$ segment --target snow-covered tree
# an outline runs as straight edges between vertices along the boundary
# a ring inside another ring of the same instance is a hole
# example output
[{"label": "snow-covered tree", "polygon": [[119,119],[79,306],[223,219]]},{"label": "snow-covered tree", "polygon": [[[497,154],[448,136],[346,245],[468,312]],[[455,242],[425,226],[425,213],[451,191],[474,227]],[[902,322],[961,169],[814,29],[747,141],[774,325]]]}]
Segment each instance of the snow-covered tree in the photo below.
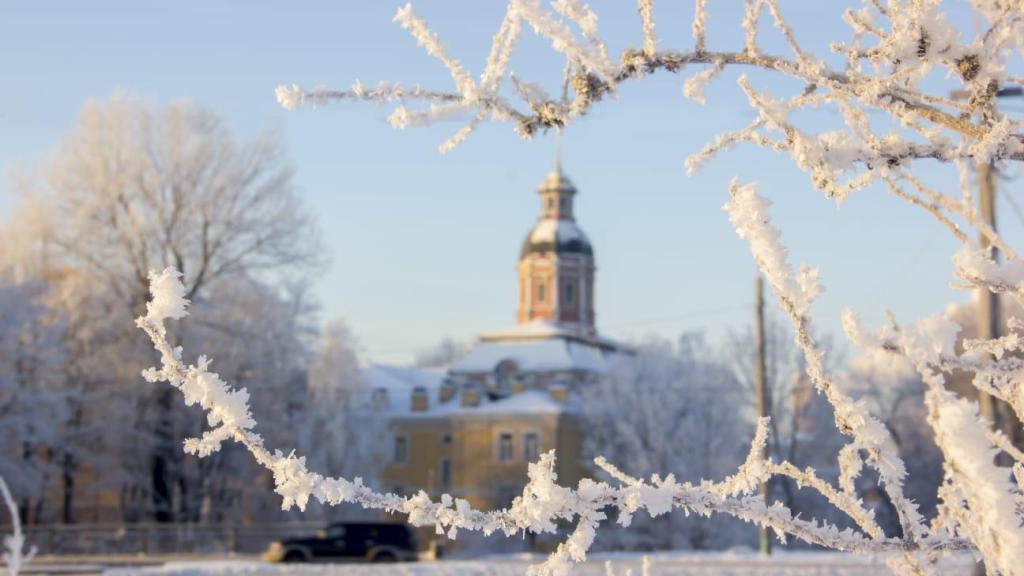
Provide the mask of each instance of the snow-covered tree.
[{"label": "snow-covered tree", "polygon": [[62,327],[61,317],[44,306],[45,283],[35,282],[0,284],[0,455],[0,477],[5,478],[19,499],[18,511],[23,519],[38,517],[50,481],[58,472],[53,456],[60,452],[61,424],[64,420],[65,396],[60,386],[60,367],[64,361],[61,343]]},{"label": "snow-covered tree", "polygon": [[355,476],[360,475],[371,481],[383,466],[383,456],[379,450],[389,444],[380,440],[389,435],[387,419],[374,411],[371,400],[371,392],[362,378],[357,350],[359,345],[348,327],[343,323],[336,321],[326,325],[321,336],[321,346],[309,372],[309,405],[303,416],[312,422],[305,429],[306,441],[303,445],[315,452],[318,468],[335,475]]},{"label": "snow-covered tree", "polygon": [[[584,454],[590,459],[603,456],[632,477],[647,477],[653,474],[674,474],[676,478],[690,482],[726,475],[742,463],[753,426],[752,395],[746,392],[729,369],[710,348],[701,333],[689,333],[682,336],[679,344],[655,338],[644,340],[633,347],[635,354],[618,357],[607,375],[583,392]],[[637,518],[629,529],[617,530],[611,546],[667,548],[720,548],[751,541],[752,533],[737,527],[737,522],[721,517],[696,520],[673,514],[649,522]]]},{"label": "snow-covered tree", "polygon": [[[908,359],[880,350],[868,350],[851,359],[843,387],[854,397],[866,402],[869,409],[888,429],[894,443],[907,465],[906,495],[919,506],[925,517],[935,517],[938,505],[938,488],[943,479],[942,456],[934,441],[934,434],[927,420],[927,408],[924,402],[926,387]],[[877,486],[872,478],[860,478],[858,491],[884,496],[884,490]]]},{"label": "snow-covered tree", "polygon": [[145,301],[148,271],[159,264],[171,263],[189,274],[189,297],[201,297],[204,288],[221,278],[241,274],[258,275],[281,270],[303,271],[320,262],[315,224],[299,202],[276,134],[263,133],[246,143],[239,143],[218,115],[186,103],[173,103],[157,109],[119,95],[106,102],[86,103],[74,128],[38,175],[24,176],[17,181],[29,212],[39,223],[31,238],[41,244],[50,265],[84,268],[118,296],[140,310]]},{"label": "snow-covered tree", "polygon": [[415,360],[415,366],[423,368],[439,368],[448,366],[465,355],[468,351],[468,347],[465,343],[446,337],[441,340],[431,347],[417,354]]},{"label": "snow-covered tree", "polygon": [[[251,391],[253,405],[268,416],[264,420],[269,438],[276,443],[294,444],[312,424],[306,417],[305,410],[311,403],[306,371],[312,359],[309,347],[315,331],[304,293],[285,293],[250,279],[240,277],[214,284],[209,291],[210,301],[224,301],[226,306],[214,306],[208,301],[195,306],[204,313],[202,321],[180,332],[182,345],[204,349],[216,357],[218,371],[235,381],[242,382]],[[264,483],[269,482],[242,450],[226,450],[202,459],[186,458],[181,461],[176,472],[180,477],[175,516],[178,521],[217,522],[235,520],[268,520],[278,516],[277,507],[267,495]],[[205,421],[194,414],[176,414],[176,428],[187,434],[195,434],[205,426]]]},{"label": "snow-covered tree", "polygon": [[[770,424],[770,433],[767,445],[768,457],[791,462],[802,468],[810,466],[820,471],[835,470],[835,452],[842,443],[841,436],[832,424],[834,418],[831,406],[815,394],[813,384],[806,379],[802,355],[792,340],[788,326],[773,314],[767,314],[765,325],[765,376]],[[726,346],[732,369],[750,397],[755,395],[755,367],[757,351],[753,328],[729,333]],[[769,483],[769,490],[773,497],[779,497],[791,508],[807,516],[820,517],[826,512],[819,506],[810,506],[806,498],[797,499],[797,486],[789,478],[773,478]],[[820,342],[830,369],[834,369],[840,365],[830,339],[826,337]]]},{"label": "snow-covered tree", "polygon": [[[638,0],[640,45],[610,58],[593,10],[577,0],[510,0],[479,81],[448,53],[436,35],[408,4],[397,12],[396,20],[452,74],[454,89],[434,90],[387,83],[370,88],[357,84],[348,90],[278,88],[278,100],[286,107],[345,98],[397,104],[390,121],[400,128],[465,114],[469,123],[441,146],[444,151],[460,143],[483,121],[509,122],[525,138],[551,128],[564,129],[618,92],[619,86],[658,72],[689,73],[694,65],[706,65],[683,83],[684,95],[703,102],[703,87],[729,67],[758,67],[799,85],[799,91],[776,95],[757,87],[743,74],[736,81],[756,115],[745,128],[724,133],[688,159],[690,171],[737,143],[753,144],[788,156],[823,194],[838,201],[871,185],[883,189],[932,215],[961,244],[953,259],[957,278],[967,287],[1024,299],[1024,267],[1014,251],[981,216],[967,181],[970,165],[1024,161],[1023,123],[999,110],[994,103],[1002,84],[1024,84],[1008,70],[1024,44],[1024,11],[1019,0],[973,0],[976,28],[963,31],[944,14],[941,0],[867,0],[862,8],[843,12],[851,34],[833,43],[831,59],[805,51],[775,0],[749,0],[743,21],[744,44],[719,51],[708,48],[706,0],[696,0],[690,46],[679,50],[659,48],[652,0]],[[648,482],[625,473],[603,458],[595,462],[615,479],[615,484],[584,479],[575,489],[557,485],[551,452],[532,465],[524,492],[508,509],[483,513],[447,496],[433,503],[425,493],[406,498],[373,492],[358,482],[324,477],[307,469],[303,458],[268,451],[259,435],[244,390],[233,389],[208,370],[204,357],[190,365],[166,342],[164,320],[185,316],[184,290],[172,270],[152,274],[154,301],[139,322],[161,353],[161,367],[145,372],[150,381],[167,380],[210,414],[211,431],[187,444],[189,450],[208,453],[229,438],[243,444],[261,464],[272,470],[283,505],[304,507],[311,497],[329,503],[356,502],[364,506],[406,512],[414,524],[430,524],[453,534],[457,529],[554,532],[560,520],[577,522],[574,530],[537,571],[561,574],[587,554],[606,509],[614,509],[624,525],[641,509],[657,517],[677,507],[689,512],[727,514],[833,549],[890,553],[890,566],[904,574],[929,573],[940,550],[974,548],[994,574],[1023,574],[1024,454],[980,416],[977,403],[948,389],[946,377],[955,372],[972,373],[974,387],[1005,402],[1019,417],[1024,416],[1020,330],[1024,323],[1014,318],[1008,336],[965,341],[962,351],[956,347],[960,326],[942,313],[902,326],[892,317],[876,332],[864,330],[851,312],[843,315],[846,334],[856,346],[906,357],[925,383],[924,407],[944,464],[938,518],[928,523],[905,491],[907,469],[886,426],[844,391],[814,337],[810,310],[821,289],[815,268],[791,265],[769,213],[770,201],[751,186],[732,181],[725,210],[792,325],[808,379],[833,408],[836,427],[848,440],[838,452],[838,485],[788,462],[768,461],[761,456],[769,427],[760,420],[748,457],[733,477],[692,483],[654,474]],[[782,505],[766,506],[754,493],[761,482],[775,474],[793,478],[845,513],[856,528],[842,530],[830,523],[800,519]],[[565,77],[559,97],[509,71],[510,54],[527,26],[552,44]],[[867,504],[858,498],[854,480],[867,469],[873,470],[902,527],[898,534],[885,533]],[[918,171],[924,163],[950,167],[961,175],[958,189],[929,187]],[[767,53],[759,38],[762,20],[774,27],[787,53]],[[806,118],[823,109],[842,121],[824,130]],[[989,249],[975,244],[968,233],[978,233],[1008,259],[1000,264]],[[1012,468],[995,461],[999,451],[1014,461]],[[966,93],[962,101],[948,97],[950,87]]]},{"label": "snow-covered tree", "polygon": [[[252,389],[282,390],[306,358],[296,352],[298,334],[282,278],[295,285],[322,262],[315,225],[297,197],[276,134],[266,133],[240,144],[216,114],[181,102],[158,109],[118,95],[107,102],[90,102],[83,108],[76,126],[38,172],[21,175],[16,182],[24,200],[3,232],[0,267],[14,280],[45,283],[45,305],[64,323],[61,385],[66,394],[68,415],[60,450],[52,459],[63,479],[63,519],[71,522],[81,487],[74,482],[83,465],[102,471],[88,489],[119,492],[125,519],[195,519],[208,491],[190,463],[184,461],[176,443],[185,430],[202,424],[174,404],[167,391],[138,388],[128,357],[142,363],[150,352],[135,331],[124,329],[146,301],[148,269],[168,261],[190,272],[189,296],[201,304],[207,296],[233,303],[203,315],[204,322],[174,335],[177,342],[191,342],[217,352],[232,378],[249,381]],[[117,430],[127,417],[134,432],[130,438]]]}]

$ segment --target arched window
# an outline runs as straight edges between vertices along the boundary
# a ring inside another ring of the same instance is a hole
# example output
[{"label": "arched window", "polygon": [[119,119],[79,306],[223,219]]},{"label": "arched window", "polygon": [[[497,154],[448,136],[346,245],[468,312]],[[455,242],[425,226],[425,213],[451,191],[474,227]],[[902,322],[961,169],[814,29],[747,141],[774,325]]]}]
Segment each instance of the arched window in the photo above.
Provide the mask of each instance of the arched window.
[{"label": "arched window", "polygon": [[515,361],[511,359],[505,359],[498,363],[494,368],[495,386],[493,392],[499,395],[506,395],[511,392],[514,381],[519,373],[518,367]]},{"label": "arched window", "polygon": [[542,281],[538,281],[537,286],[537,302],[545,302],[546,298],[546,284]]}]

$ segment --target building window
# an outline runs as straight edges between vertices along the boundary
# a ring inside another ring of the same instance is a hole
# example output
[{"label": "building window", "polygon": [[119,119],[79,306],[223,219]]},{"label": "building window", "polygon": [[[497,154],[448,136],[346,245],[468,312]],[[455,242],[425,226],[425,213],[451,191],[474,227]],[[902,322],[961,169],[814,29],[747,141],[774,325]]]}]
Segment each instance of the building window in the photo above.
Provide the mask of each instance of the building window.
[{"label": "building window", "polygon": [[568,210],[568,199],[566,198],[562,198],[559,203],[559,207],[561,212],[567,212]]},{"label": "building window", "polygon": [[393,459],[395,464],[405,464],[408,460],[408,439],[403,436],[397,436],[394,440],[394,448]]},{"label": "building window", "polygon": [[383,410],[389,408],[389,397],[387,389],[383,388],[375,388],[371,394],[371,401],[372,405],[375,410]]},{"label": "building window", "polygon": [[451,484],[451,459],[445,458],[440,461],[440,487],[443,489],[448,489]]},{"label": "building window", "polygon": [[535,462],[538,458],[540,449],[539,444],[539,437],[537,433],[531,433],[533,432],[524,434],[524,459],[528,462]]},{"label": "building window", "polygon": [[447,434],[447,433],[442,435],[441,441],[442,445],[450,445],[452,441],[452,439],[451,434]]},{"label": "building window", "polygon": [[537,286],[537,302],[544,302],[546,299],[546,284],[542,281],[538,281]]},{"label": "building window", "polygon": [[554,209],[555,203],[555,198],[550,196],[547,199],[547,208],[550,212]]},{"label": "building window", "polygon": [[576,290],[576,286],[574,281],[570,279],[566,279],[564,286],[564,300],[567,305],[573,305],[575,302]]},{"label": "building window", "polygon": [[497,456],[498,462],[507,462],[514,459],[513,435],[507,432],[503,432],[498,437]]}]

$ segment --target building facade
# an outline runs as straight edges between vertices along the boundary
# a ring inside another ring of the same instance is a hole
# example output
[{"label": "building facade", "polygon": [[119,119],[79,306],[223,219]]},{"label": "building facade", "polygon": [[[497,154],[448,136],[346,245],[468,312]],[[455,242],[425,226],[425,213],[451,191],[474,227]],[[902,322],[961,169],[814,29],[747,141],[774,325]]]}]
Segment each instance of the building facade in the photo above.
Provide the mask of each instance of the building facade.
[{"label": "building facade", "polygon": [[597,334],[594,301],[595,259],[591,243],[574,219],[574,203],[577,191],[558,164],[539,186],[541,214],[523,242],[518,263],[518,298],[516,324],[508,329],[482,334],[467,354],[443,370],[422,370],[373,365],[364,370],[364,380],[374,389],[390,419],[392,435],[387,464],[381,474],[382,488],[408,494],[423,490],[435,497],[446,492],[484,510],[506,507],[521,493],[527,479],[527,466],[545,452],[556,449],[559,482],[574,486],[583,475],[579,398],[582,389],[602,375],[614,355],[624,351],[617,343]]}]

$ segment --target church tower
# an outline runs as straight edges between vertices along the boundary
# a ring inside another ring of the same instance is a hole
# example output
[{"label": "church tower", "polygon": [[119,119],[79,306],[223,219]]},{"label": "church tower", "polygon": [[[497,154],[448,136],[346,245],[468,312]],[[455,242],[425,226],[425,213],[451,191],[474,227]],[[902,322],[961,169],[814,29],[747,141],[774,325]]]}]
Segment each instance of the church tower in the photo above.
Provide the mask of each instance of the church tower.
[{"label": "church tower", "polygon": [[591,336],[596,333],[595,326],[593,289],[595,268],[593,250],[588,238],[575,222],[573,211],[573,202],[577,191],[573,184],[562,172],[560,162],[556,162],[554,169],[547,176],[538,189],[541,199],[541,213],[538,221],[529,232],[523,244],[518,267],[519,293],[517,321],[522,324],[540,320],[554,323],[560,328],[578,332],[582,335]]}]

